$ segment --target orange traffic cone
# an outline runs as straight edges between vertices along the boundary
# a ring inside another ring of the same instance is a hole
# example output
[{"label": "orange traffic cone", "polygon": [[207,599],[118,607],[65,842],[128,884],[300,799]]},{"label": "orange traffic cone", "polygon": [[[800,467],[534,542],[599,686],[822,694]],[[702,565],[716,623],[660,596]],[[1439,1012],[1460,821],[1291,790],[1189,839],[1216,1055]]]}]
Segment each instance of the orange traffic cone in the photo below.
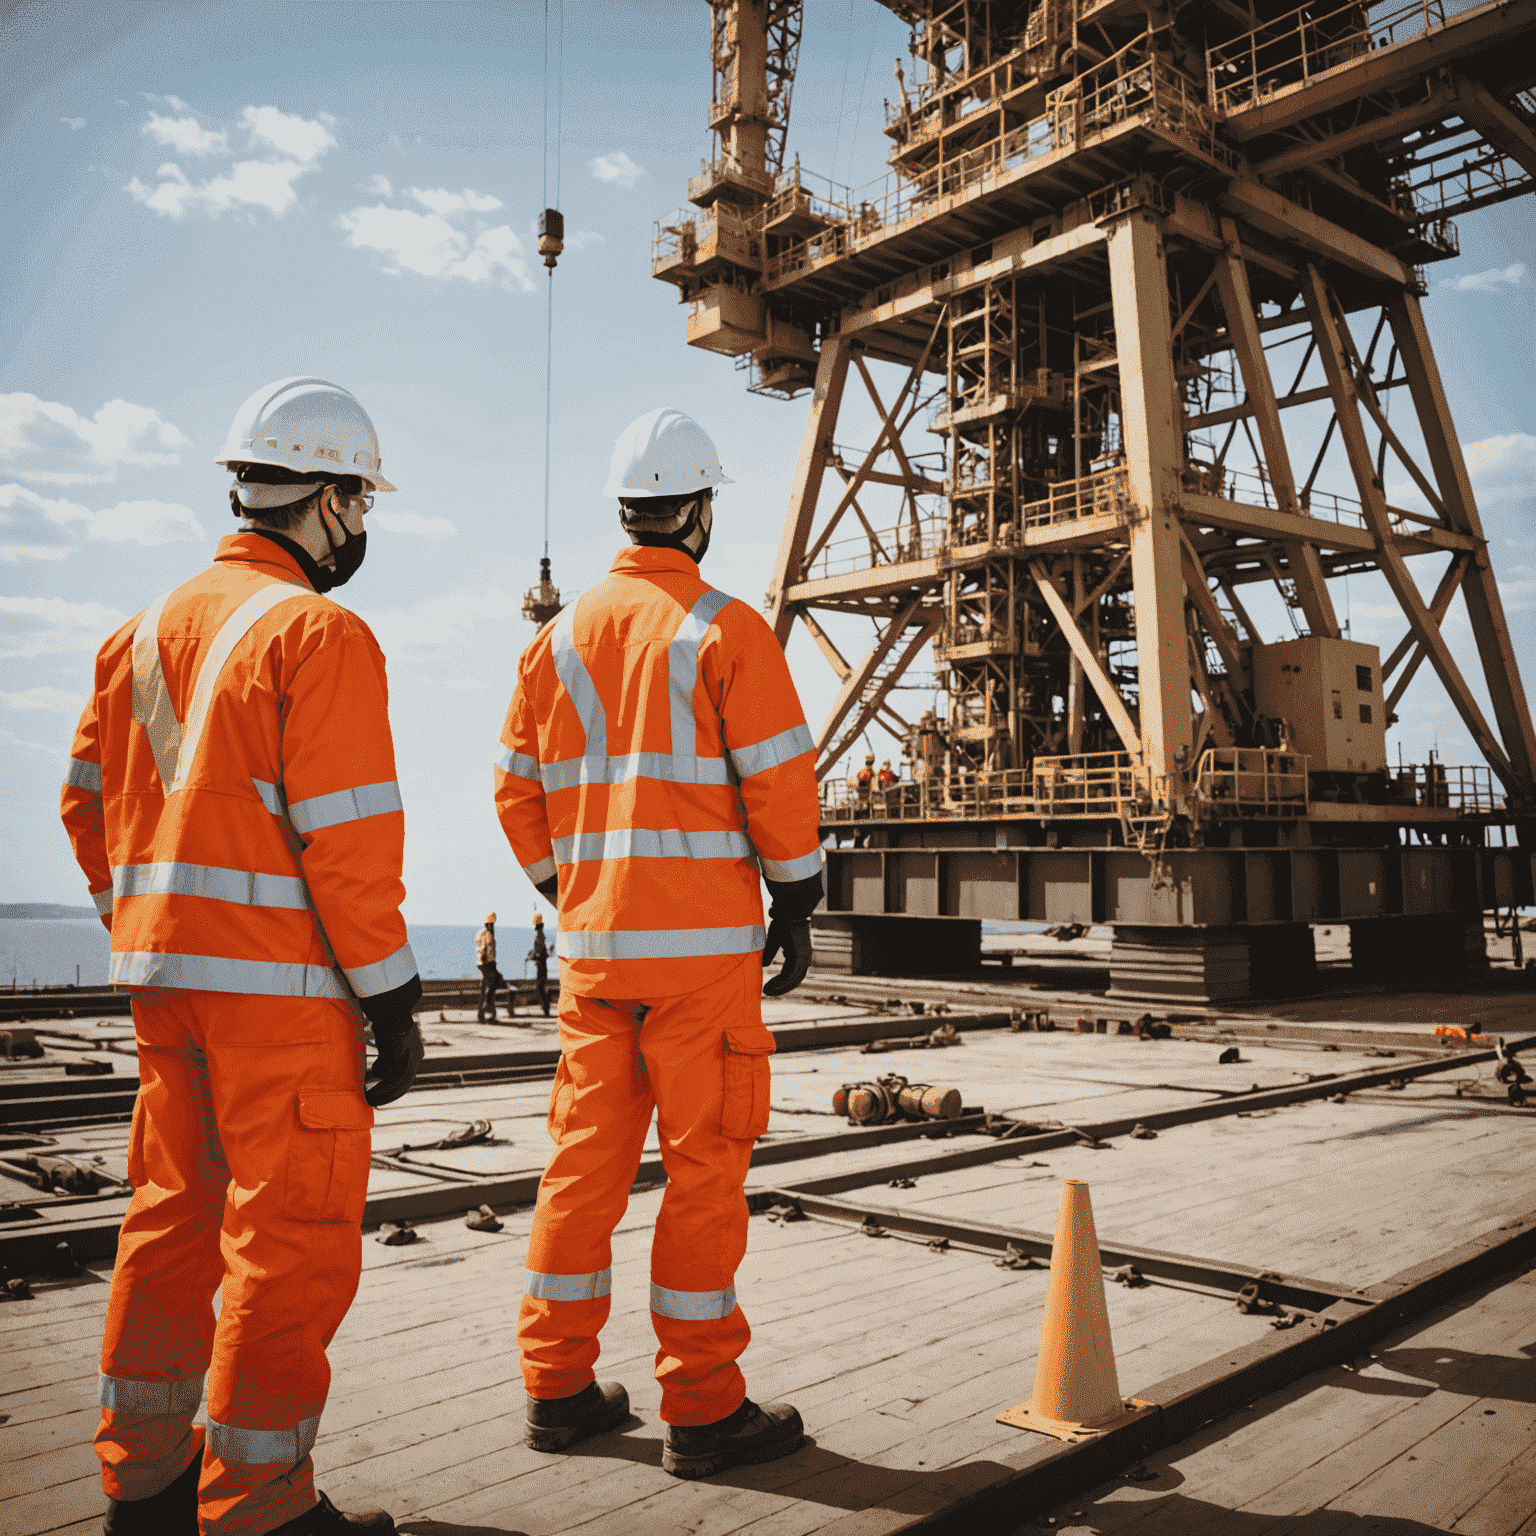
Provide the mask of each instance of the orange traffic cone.
[{"label": "orange traffic cone", "polygon": [[1087,1183],[1068,1179],[1064,1185],[1053,1246],[1032,1398],[997,1415],[997,1420],[1073,1442],[1100,1436],[1151,1410],[1152,1405],[1121,1399],[1114,1359],[1099,1254]]}]

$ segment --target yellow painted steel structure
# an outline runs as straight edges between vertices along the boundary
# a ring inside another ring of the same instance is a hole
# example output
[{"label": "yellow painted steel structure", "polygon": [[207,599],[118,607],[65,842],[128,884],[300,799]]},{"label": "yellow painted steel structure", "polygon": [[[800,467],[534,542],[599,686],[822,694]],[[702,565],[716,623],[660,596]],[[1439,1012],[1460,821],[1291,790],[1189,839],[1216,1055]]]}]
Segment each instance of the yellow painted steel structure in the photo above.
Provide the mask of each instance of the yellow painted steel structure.
[{"label": "yellow painted steel structure", "polygon": [[[1536,0],[1496,0],[1453,13],[1439,0],[1392,6],[1090,0],[887,0],[912,29],[912,65],[887,110],[890,174],[857,192],[815,179],[784,153],[801,26],[800,0],[710,0],[715,151],[688,187],[693,206],[658,225],[653,268],[689,305],[688,341],[736,357],[754,391],[810,402],[766,607],[781,642],[802,621],[841,679],[817,746],[823,779],[873,722],[906,740],[913,780],[880,803],[828,786],[828,829],[859,819],[858,845],[884,846],[880,823],[1111,816],[1110,845],[1202,848],[1242,808],[1272,827],[1279,846],[1307,847],[1310,827],[1410,828],[1438,816],[1450,841],[1479,846],[1491,821],[1536,840],[1536,737],[1474,495],[1420,307],[1424,266],[1457,253],[1454,217],[1536,186]],[[1373,691],[1348,706],[1390,713],[1424,661],[1435,671],[1487,765],[1487,773],[1344,771],[1304,757],[1254,681],[1261,638],[1241,598],[1252,582],[1277,588],[1299,641],[1342,636],[1330,582],[1364,570],[1383,574],[1401,609],[1406,633],[1386,658],[1356,658]],[[913,725],[895,711],[892,694],[931,641],[947,708]],[[1457,591],[1466,603],[1491,716],[1441,635],[1440,623]],[[815,616],[825,611],[869,616],[876,640],[860,661],[845,660]],[[839,444],[838,421],[849,383],[873,402],[880,426],[867,450]],[[1388,417],[1394,390],[1406,389],[1426,451],[1412,453]],[[1419,510],[1389,502],[1387,460],[1413,487]],[[1347,465],[1350,493],[1318,483],[1329,452]],[[1438,555],[1444,568],[1432,593],[1421,590],[1414,563]],[[893,489],[901,498],[894,520],[869,509]],[[1528,856],[1508,888],[1529,891]],[[895,364],[894,391],[870,367]]]}]

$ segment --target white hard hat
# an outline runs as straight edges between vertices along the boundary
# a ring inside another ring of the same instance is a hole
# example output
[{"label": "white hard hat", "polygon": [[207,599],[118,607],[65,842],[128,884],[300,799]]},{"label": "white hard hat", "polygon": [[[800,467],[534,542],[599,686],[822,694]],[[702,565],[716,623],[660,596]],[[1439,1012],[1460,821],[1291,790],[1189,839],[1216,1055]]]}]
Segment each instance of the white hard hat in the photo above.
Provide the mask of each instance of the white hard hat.
[{"label": "white hard hat", "polygon": [[691,417],[673,408],[658,408],[635,419],[620,434],[614,446],[604,496],[628,499],[679,496],[705,488],[733,483],[722,471],[714,444],[706,432]]},{"label": "white hard hat", "polygon": [[370,491],[387,492],[397,488],[381,476],[378,438],[370,418],[356,398],[347,389],[319,378],[293,377],[269,383],[253,393],[237,411],[215,462],[225,466],[235,463],[269,464],[307,475],[343,474],[360,477]]}]

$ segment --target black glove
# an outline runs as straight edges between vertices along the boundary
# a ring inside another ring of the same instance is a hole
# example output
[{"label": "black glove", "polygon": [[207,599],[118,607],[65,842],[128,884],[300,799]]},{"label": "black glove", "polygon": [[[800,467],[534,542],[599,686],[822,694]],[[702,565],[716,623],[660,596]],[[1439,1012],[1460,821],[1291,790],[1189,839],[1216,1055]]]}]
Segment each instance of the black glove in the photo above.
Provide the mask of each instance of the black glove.
[{"label": "black glove", "polygon": [[764,985],[764,996],[781,996],[793,990],[804,980],[812,961],[812,942],[809,918],[796,921],[770,919],[763,956],[764,967],[773,961],[782,950],[784,957],[779,974]]},{"label": "black glove", "polygon": [[797,987],[804,979],[812,960],[809,916],[823,900],[823,877],[819,872],[800,881],[786,882],[766,881],[771,897],[767,935],[763,958],[765,967],[782,951],[784,956],[779,975],[764,986],[764,996],[782,996]]},{"label": "black glove", "polygon": [[418,1026],[412,1021],[406,1030],[391,1033],[374,1026],[377,1057],[368,1075],[374,1082],[365,1092],[366,1101],[375,1108],[391,1103],[405,1094],[414,1081],[424,1056],[424,1046]]},{"label": "black glove", "polygon": [[419,978],[413,977],[406,983],[388,992],[359,1000],[373,1028],[377,1057],[367,1075],[375,1082],[365,1093],[365,1100],[376,1109],[405,1095],[413,1083],[424,1056],[424,1044],[411,1011],[423,993]]},{"label": "black glove", "polygon": [[558,906],[558,875],[552,875],[547,879],[536,884],[535,889],[551,903]]}]

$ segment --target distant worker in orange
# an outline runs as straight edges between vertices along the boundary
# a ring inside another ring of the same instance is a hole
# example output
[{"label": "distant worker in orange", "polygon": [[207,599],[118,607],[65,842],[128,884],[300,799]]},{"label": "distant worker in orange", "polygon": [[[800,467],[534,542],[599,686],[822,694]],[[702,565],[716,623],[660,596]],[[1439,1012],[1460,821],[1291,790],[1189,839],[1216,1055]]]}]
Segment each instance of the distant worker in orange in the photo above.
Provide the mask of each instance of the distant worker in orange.
[{"label": "distant worker in orange", "polygon": [[536,912],[533,916],[534,934],[533,946],[528,955],[535,967],[536,993],[544,1016],[548,1017],[550,1013],[548,986],[548,966],[549,948],[544,931],[544,920],[542,912]]},{"label": "distant worker in orange", "polygon": [[[477,1021],[496,1022],[496,992],[503,979],[498,967],[495,932],[496,912],[487,914],[483,928],[477,932],[475,942],[476,962],[481,974],[481,990]],[[511,1012],[511,1006],[509,1001],[509,1017]]]},{"label": "distant worker in orange", "polygon": [[[760,991],[779,996],[801,983],[811,960],[809,917],[823,893],[813,742],[781,649],[756,609],[708,586],[698,574],[712,531],[712,489],[728,482],[709,436],[687,415],[663,408],[639,417],[618,437],[604,494],[619,498],[621,525],[630,538],[605,579],[544,627],[522,655],[495,773],[495,806],[515,855],[542,895],[558,903],[562,1056],[549,1111],[555,1149],[539,1191],[518,1330],[528,1398],[526,1443],[550,1452],[625,1421],[629,1403],[623,1386],[594,1380],[599,1333],[610,1311],[610,1232],[625,1209],[654,1107],[668,1181],[653,1239],[650,1300],[665,1426],[663,1468],[684,1479],[790,1454],[803,1441],[801,1417],[789,1404],[755,1405],[736,1362],[751,1336],[733,1284],[748,1238],[743,1186],[754,1139],[768,1127],[772,1036],[761,1021]],[[762,968],[783,952],[781,972],[763,988]],[[760,875],[772,897],[765,943]]]},{"label": "distant worker in orange", "polygon": [[[141,1079],[127,1157],[134,1192],[119,1237],[101,1357],[98,1451],[108,1503],[106,1536],[302,1536],[395,1530],[388,1514],[343,1515],[315,1490],[311,1457],[330,1380],[326,1350],[356,1291],[374,1109],[408,1090],[423,1054],[412,1010],[422,991],[400,908],[404,822],[388,716],[384,657],[366,623],[323,595],[355,575],[366,549],[364,518],[375,491],[386,491],[372,421],[350,392],[320,379],[292,378],[259,389],[240,407],[218,460],[235,474],[230,502],[242,529],[220,541],[212,566],[132,618],[102,645],[62,791],[62,818],[111,939],[111,982],[131,989]],[[364,1022],[371,1024],[378,1054],[364,1094]],[[207,1377],[207,1425],[193,1425]]]}]

